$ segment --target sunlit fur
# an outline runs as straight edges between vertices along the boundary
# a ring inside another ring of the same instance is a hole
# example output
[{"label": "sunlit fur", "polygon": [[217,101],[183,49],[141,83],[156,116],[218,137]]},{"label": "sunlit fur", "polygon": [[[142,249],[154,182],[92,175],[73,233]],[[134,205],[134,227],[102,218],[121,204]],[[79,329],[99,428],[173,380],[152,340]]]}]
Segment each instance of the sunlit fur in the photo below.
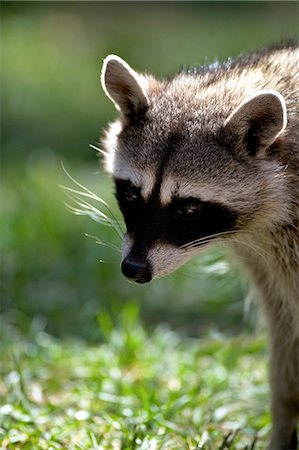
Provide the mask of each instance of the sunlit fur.
[{"label": "sunlit fur", "polygon": [[[136,253],[149,263],[153,277],[164,275],[175,269],[207,244],[220,239],[229,244],[250,274],[268,322],[271,358],[270,378],[272,393],[273,430],[269,450],[297,449],[296,426],[299,414],[299,152],[298,144],[299,130],[298,98],[299,94],[298,48],[295,44],[283,45],[209,67],[192,68],[169,79],[158,81],[151,76],[138,74],[118,57],[110,56],[105,61],[102,76],[103,88],[120,111],[120,118],[108,128],[103,139],[106,169],[117,180],[127,180],[140,191],[139,205],[142,221],[135,211],[136,224],[124,239],[123,257]],[[216,230],[208,233],[204,226],[204,233],[181,245],[174,244],[165,227],[172,229],[173,224],[166,213],[174,201],[186,198],[195,198],[210,211],[226,211],[226,226],[217,231],[217,217],[212,224]],[[164,226],[155,213],[168,218]]]}]

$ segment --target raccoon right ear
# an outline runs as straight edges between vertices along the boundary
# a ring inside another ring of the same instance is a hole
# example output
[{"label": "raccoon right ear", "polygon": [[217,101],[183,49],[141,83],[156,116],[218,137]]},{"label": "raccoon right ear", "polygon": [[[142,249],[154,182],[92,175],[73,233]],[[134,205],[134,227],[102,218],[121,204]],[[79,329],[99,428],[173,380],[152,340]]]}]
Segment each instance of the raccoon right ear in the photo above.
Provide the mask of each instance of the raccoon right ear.
[{"label": "raccoon right ear", "polygon": [[261,149],[269,147],[285,129],[287,122],[287,113],[285,101],[282,95],[275,91],[261,91],[244,101],[231,115],[226,121],[225,126],[239,137],[239,147],[244,148],[252,157]]},{"label": "raccoon right ear", "polygon": [[141,75],[136,72],[121,58],[115,55],[109,55],[104,59],[101,77],[101,82],[103,89],[108,97],[112,100],[116,107],[123,115],[128,117],[136,114],[145,109],[148,105],[148,97],[146,92],[147,80]]}]

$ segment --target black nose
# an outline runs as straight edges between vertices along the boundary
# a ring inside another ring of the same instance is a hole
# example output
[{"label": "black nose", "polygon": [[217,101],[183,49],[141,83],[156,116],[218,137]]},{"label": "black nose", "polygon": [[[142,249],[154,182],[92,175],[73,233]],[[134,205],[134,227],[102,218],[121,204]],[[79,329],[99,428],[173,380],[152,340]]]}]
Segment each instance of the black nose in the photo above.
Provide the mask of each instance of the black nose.
[{"label": "black nose", "polygon": [[152,277],[151,271],[149,263],[135,259],[129,256],[122,261],[121,268],[122,273],[128,278],[138,283],[145,283],[151,281]]}]

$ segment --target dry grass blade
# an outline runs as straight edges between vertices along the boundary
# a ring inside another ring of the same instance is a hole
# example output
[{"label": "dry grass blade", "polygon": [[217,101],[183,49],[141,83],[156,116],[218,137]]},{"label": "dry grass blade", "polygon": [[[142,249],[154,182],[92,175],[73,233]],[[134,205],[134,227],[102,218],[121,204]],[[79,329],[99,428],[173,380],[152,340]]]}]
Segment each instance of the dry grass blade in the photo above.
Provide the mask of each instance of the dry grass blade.
[{"label": "dry grass blade", "polygon": [[[75,205],[75,206],[70,205],[66,204],[67,208],[73,213],[77,215],[87,215],[94,220],[103,225],[112,227],[120,238],[122,239],[124,232],[121,224],[116,218],[113,213],[109,205],[100,197],[73,178],[66,170],[62,163],[62,167],[67,177],[81,190],[62,185],[60,186]],[[98,203],[99,203],[105,207],[109,215],[105,214],[104,212],[87,201],[86,199],[90,199]]]},{"label": "dry grass blade", "polygon": [[104,246],[105,246],[120,253],[121,253],[121,249],[115,245],[111,243],[98,238],[97,236],[93,236],[88,234],[89,233],[85,233],[85,236],[95,240],[97,244]]}]

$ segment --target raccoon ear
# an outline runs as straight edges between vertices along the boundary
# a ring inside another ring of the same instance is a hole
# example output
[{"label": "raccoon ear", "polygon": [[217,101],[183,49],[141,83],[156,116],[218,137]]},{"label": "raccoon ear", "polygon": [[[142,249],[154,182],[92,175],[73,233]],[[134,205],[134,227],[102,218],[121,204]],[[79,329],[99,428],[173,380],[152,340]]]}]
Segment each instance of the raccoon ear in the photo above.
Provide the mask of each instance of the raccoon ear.
[{"label": "raccoon ear", "polygon": [[107,95],[112,101],[120,112],[126,116],[131,116],[145,109],[148,105],[148,97],[146,92],[147,80],[132,69],[126,62],[116,55],[109,55],[104,59],[101,77],[101,82],[103,89]]},{"label": "raccoon ear", "polygon": [[285,129],[287,122],[287,114],[285,101],[282,95],[275,91],[261,91],[246,100],[235,110],[227,120],[225,125],[235,132],[241,141],[241,147],[246,149],[249,154],[253,156],[261,149],[269,147],[277,138],[280,133]]}]

